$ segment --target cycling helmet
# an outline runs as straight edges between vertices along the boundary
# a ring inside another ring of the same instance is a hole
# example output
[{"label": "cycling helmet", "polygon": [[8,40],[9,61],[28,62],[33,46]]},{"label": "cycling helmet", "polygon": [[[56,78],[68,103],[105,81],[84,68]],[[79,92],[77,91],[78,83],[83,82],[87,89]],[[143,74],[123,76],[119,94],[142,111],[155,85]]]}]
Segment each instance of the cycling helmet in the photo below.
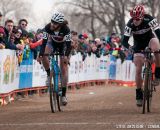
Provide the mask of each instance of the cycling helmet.
[{"label": "cycling helmet", "polygon": [[51,21],[59,23],[63,23],[64,21],[64,15],[62,13],[58,12],[54,12],[53,17],[52,15]]},{"label": "cycling helmet", "polygon": [[130,16],[134,19],[142,19],[143,18],[145,13],[143,5],[136,5],[130,12]]}]

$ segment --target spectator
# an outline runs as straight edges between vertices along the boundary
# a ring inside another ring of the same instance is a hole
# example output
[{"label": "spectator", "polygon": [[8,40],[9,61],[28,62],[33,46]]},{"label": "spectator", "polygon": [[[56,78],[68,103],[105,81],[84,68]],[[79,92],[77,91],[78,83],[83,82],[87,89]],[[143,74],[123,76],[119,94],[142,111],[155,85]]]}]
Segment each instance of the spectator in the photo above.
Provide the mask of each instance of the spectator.
[{"label": "spectator", "polygon": [[9,19],[10,20],[6,20],[5,23],[5,29],[4,27],[5,33],[5,38],[6,42],[9,42],[10,36],[12,34],[14,22],[13,21]]},{"label": "spectator", "polygon": [[20,29],[17,29],[13,30],[15,38],[15,40],[14,44],[17,44],[15,45],[20,44],[21,44],[21,40],[22,30]]},{"label": "spectator", "polygon": [[84,46],[83,48],[84,43],[84,39],[85,40],[82,34],[79,34],[78,37],[78,50],[76,51],[81,52],[81,55],[84,51]]},{"label": "spectator", "polygon": [[96,57],[99,58],[100,58],[101,54],[101,51],[102,41],[98,38],[95,39],[95,44],[97,49],[95,51]]},{"label": "spectator", "polygon": [[28,35],[27,27],[28,23],[29,22],[25,19],[20,19],[18,24],[18,28],[22,30],[22,37],[24,35]]},{"label": "spectator", "polygon": [[4,49],[5,47],[5,41],[4,36],[5,34],[4,29],[1,25],[0,30],[0,49]]},{"label": "spectator", "polygon": [[72,55],[76,54],[76,53],[78,46],[78,33],[74,31],[71,31],[71,40],[72,40],[71,44],[72,48],[71,53]]},{"label": "spectator", "polygon": [[89,42],[88,35],[87,33],[83,33],[83,36],[85,40],[84,39],[85,51],[88,55],[89,54],[90,57],[92,49]]},{"label": "spectator", "polygon": [[92,49],[92,52],[95,53],[97,49],[97,47],[94,40],[92,41],[90,41],[90,45]]},{"label": "spectator", "polygon": [[10,37],[10,44],[14,45],[15,43],[15,34],[13,32]]},{"label": "spectator", "polygon": [[16,45],[12,43],[11,38],[10,38],[13,32],[13,28],[14,22],[12,20],[8,20],[6,21],[5,22],[5,29],[4,27],[5,35],[5,41],[6,45],[5,43],[7,49],[11,49],[15,50],[20,49],[18,50],[23,50],[24,47],[22,45],[18,44]]},{"label": "spectator", "polygon": [[87,47],[85,43],[86,41],[84,40],[86,40],[82,34],[81,34],[77,37],[79,38],[78,51],[79,52],[80,52],[82,56],[82,60],[84,61],[87,55]]}]

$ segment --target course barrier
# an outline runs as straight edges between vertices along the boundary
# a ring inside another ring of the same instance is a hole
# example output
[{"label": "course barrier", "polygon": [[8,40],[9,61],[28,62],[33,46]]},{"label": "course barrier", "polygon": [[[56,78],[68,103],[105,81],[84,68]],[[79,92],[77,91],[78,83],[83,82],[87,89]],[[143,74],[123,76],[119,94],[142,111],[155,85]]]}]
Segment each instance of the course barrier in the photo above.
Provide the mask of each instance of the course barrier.
[{"label": "course barrier", "polygon": [[[102,56],[98,58],[93,54],[89,56],[88,55],[84,61],[82,61],[82,57],[80,53],[77,54],[72,56],[71,56],[69,69],[68,71],[69,75],[68,80],[69,82],[68,87],[71,88],[77,88],[89,85],[93,85],[95,84],[99,85],[103,83],[114,83],[118,84],[122,86],[134,86],[135,84],[135,67],[131,60],[127,60],[122,63],[120,59],[114,60],[116,59],[112,56],[108,55],[109,56]],[[42,65],[37,62],[37,61],[33,59],[33,53],[30,53],[29,57],[28,59],[24,58],[22,62],[19,66],[18,61],[16,56],[16,52],[12,50],[4,49],[5,50],[0,50],[0,101],[2,105],[8,104],[6,102],[6,101],[10,102],[13,101],[17,93],[23,93],[28,96],[29,91],[31,91],[35,90],[39,95],[43,91],[47,89],[45,83],[47,75]]]}]

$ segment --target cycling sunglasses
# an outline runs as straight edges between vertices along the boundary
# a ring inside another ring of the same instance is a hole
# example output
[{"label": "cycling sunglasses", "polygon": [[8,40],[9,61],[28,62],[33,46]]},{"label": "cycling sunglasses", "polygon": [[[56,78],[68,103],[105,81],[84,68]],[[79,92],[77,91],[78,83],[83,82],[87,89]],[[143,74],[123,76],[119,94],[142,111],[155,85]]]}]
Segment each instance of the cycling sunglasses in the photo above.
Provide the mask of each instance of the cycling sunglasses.
[{"label": "cycling sunglasses", "polygon": [[142,20],[142,18],[133,18],[133,20],[138,21]]},{"label": "cycling sunglasses", "polygon": [[59,24],[59,23],[52,20],[51,19],[51,23],[56,25]]}]

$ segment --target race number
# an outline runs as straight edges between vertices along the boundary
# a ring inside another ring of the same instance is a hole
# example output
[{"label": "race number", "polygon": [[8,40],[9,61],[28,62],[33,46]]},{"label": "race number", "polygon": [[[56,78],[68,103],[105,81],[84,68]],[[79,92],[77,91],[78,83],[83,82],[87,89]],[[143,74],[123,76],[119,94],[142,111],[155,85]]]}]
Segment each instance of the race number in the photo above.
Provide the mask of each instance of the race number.
[{"label": "race number", "polygon": [[126,26],[124,31],[124,35],[127,36],[131,36],[131,31],[132,29],[130,27]]},{"label": "race number", "polygon": [[153,19],[153,20],[149,22],[149,26],[154,30],[158,29],[159,27],[159,23],[158,25],[157,19]]},{"label": "race number", "polygon": [[67,35],[65,35],[64,40],[67,41],[71,41],[71,34],[70,33]]}]

